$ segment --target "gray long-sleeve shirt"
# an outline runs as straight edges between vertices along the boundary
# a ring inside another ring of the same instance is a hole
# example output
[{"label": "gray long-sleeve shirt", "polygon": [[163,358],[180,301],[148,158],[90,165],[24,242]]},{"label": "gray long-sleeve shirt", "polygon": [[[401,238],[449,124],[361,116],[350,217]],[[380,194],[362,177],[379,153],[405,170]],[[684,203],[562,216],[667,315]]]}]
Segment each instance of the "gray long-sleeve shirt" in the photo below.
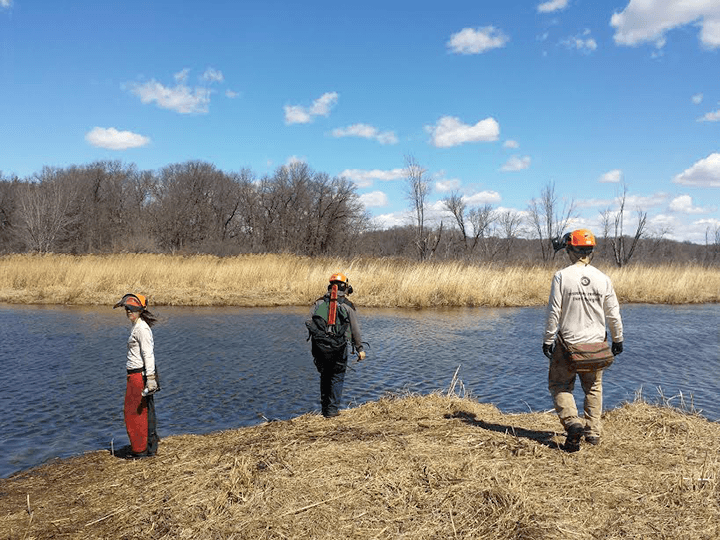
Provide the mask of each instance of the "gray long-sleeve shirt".
[{"label": "gray long-sleeve shirt", "polygon": [[544,344],[552,344],[557,333],[561,334],[564,340],[569,344],[589,343],[604,341],[606,334],[606,323],[610,330],[612,341],[616,342],[623,341],[623,330],[618,301],[610,278],[595,267],[578,262],[555,273],[553,278],[548,307],[544,338]]}]

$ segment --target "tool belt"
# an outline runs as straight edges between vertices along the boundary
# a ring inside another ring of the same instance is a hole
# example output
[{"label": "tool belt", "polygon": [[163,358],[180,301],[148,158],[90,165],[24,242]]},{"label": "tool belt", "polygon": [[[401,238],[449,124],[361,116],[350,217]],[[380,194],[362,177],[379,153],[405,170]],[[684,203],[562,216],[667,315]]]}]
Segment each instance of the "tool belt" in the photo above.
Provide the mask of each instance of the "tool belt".
[{"label": "tool belt", "polygon": [[607,340],[600,342],[575,344],[571,345],[566,342],[558,332],[557,340],[563,350],[565,357],[571,366],[573,366],[576,372],[594,372],[609,367],[615,359]]}]

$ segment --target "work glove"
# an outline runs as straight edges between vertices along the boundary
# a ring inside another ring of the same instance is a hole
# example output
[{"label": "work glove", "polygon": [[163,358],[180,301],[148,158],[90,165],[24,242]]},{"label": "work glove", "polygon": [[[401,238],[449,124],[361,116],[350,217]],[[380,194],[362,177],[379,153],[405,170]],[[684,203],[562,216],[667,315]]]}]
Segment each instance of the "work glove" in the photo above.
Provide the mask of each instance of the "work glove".
[{"label": "work glove", "polygon": [[543,353],[548,359],[552,360],[553,356],[554,344],[545,344],[544,342],[542,349],[543,349]]},{"label": "work glove", "polygon": [[152,394],[157,391],[158,387],[155,374],[153,374],[146,376],[146,385],[144,395],[148,395]]},{"label": "work glove", "polygon": [[362,351],[358,351],[358,362],[364,360],[366,356],[366,354],[364,350],[360,350]]},{"label": "work glove", "polygon": [[621,341],[617,342],[613,342],[611,346],[611,351],[613,355],[618,355],[623,352],[623,343],[624,342]]}]

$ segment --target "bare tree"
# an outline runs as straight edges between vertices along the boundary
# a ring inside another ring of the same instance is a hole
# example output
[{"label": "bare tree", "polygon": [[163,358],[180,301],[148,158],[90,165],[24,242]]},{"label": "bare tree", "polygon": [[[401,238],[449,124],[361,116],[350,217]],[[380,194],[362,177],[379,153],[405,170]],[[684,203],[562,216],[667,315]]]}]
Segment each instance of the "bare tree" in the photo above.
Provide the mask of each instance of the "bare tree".
[{"label": "bare tree", "polygon": [[176,164],[164,167],[156,177],[151,194],[152,199],[151,208],[154,233],[161,247],[172,251],[185,249],[200,250],[215,249],[226,237],[232,220],[238,208],[240,196],[237,184],[227,175],[211,164],[199,161],[190,161],[180,164]]},{"label": "bare tree", "polygon": [[539,239],[543,261],[547,261],[555,255],[552,245],[552,239],[561,235],[575,214],[575,204],[573,200],[564,203],[562,211],[558,209],[558,198],[555,192],[554,182],[549,182],[542,190],[540,198],[531,200],[528,207],[528,216],[531,228]]},{"label": "bare tree", "polygon": [[16,231],[16,221],[19,217],[17,211],[18,195],[22,186],[16,176],[4,179],[0,171],[0,252],[8,252],[19,248]]},{"label": "bare tree", "polygon": [[618,267],[625,266],[631,259],[637,247],[640,240],[646,234],[647,218],[647,212],[637,209],[637,226],[629,246],[627,244],[627,239],[624,232],[626,204],[628,187],[623,183],[622,188],[622,192],[618,197],[618,209],[615,214],[612,235],[610,242],[613,249],[614,261]]},{"label": "bare tree", "polygon": [[419,260],[424,260],[432,256],[439,243],[442,233],[442,222],[437,234],[431,239],[425,220],[425,207],[431,190],[429,181],[425,175],[426,169],[422,168],[413,156],[405,156],[406,196],[410,202],[415,232],[414,243]]},{"label": "bare tree", "polygon": [[19,226],[21,235],[28,249],[40,253],[46,253],[54,251],[65,237],[75,218],[70,212],[75,198],[75,191],[72,183],[64,181],[63,172],[59,169],[44,167],[41,173],[35,177],[35,181],[26,184],[19,198],[19,205],[21,220]]},{"label": "bare tree", "polygon": [[455,192],[443,200],[446,207],[454,217],[460,231],[463,244],[463,251],[466,256],[471,255],[480,244],[484,256],[492,259],[495,250],[490,247],[489,238],[492,225],[497,217],[491,203],[480,207],[468,209],[465,201],[459,193]]},{"label": "bare tree", "polygon": [[521,233],[523,220],[522,215],[516,211],[509,209],[499,213],[497,217],[498,227],[502,240],[501,244],[503,245],[505,254],[507,258],[515,241]]},{"label": "bare tree", "polygon": [[705,254],[704,258],[706,262],[713,263],[720,258],[720,225],[710,226],[710,225],[706,228],[705,235]]},{"label": "bare tree", "polygon": [[460,232],[463,245],[463,252],[467,255],[470,249],[468,242],[468,236],[465,221],[466,203],[461,195],[455,191],[443,200],[443,202],[447,209],[453,216]]}]

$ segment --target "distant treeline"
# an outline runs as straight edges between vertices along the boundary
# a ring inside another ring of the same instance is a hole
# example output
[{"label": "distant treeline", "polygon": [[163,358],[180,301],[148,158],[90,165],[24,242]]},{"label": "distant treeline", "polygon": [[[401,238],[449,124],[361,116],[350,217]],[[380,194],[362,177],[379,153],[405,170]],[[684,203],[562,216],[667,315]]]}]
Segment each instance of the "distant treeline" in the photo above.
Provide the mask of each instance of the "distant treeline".
[{"label": "distant treeline", "polygon": [[[57,253],[80,254],[131,252],[230,255],[249,253],[288,253],[310,256],[361,256],[418,258],[418,224],[386,229],[374,228],[352,181],[313,170],[304,162],[280,167],[271,175],[257,177],[250,169],[227,173],[206,162],[195,161],[173,164],[156,171],[145,171],[117,161],[103,161],[64,168],[46,167],[29,178],[6,177],[0,173],[0,253]],[[487,205],[478,209],[467,209],[468,226],[459,227],[457,207],[441,225],[422,223],[423,258],[458,259],[489,263],[533,264],[547,259],[549,238],[538,239],[532,224],[523,224],[520,214],[500,213]],[[681,243],[645,235],[637,241],[632,262],[717,264],[720,260],[720,238],[717,230],[706,244]],[[612,239],[599,235],[597,257],[613,262]],[[473,218],[483,225],[473,234]]]}]

